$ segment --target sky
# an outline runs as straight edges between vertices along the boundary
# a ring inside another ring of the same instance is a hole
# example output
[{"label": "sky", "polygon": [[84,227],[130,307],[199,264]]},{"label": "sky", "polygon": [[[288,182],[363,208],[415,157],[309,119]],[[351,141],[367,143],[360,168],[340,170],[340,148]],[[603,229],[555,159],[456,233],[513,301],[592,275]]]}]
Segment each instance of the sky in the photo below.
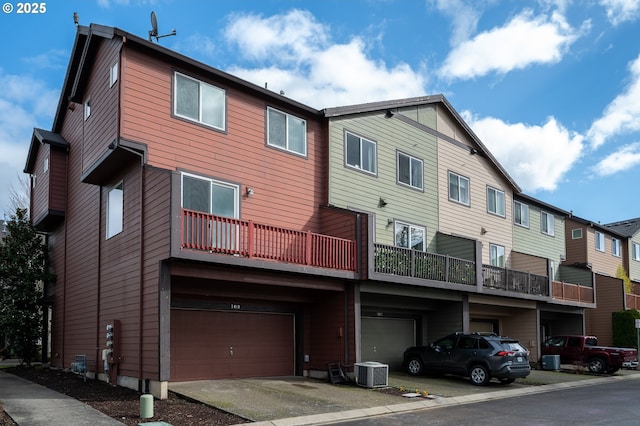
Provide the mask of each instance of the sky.
[{"label": "sky", "polygon": [[585,219],[604,224],[640,216],[640,0],[259,0],[56,0],[34,4],[3,1],[0,25],[0,214],[12,215],[11,191],[19,193],[33,128],[51,129],[76,31],[72,14],[77,11],[81,26],[93,23],[116,27],[146,39],[151,28],[150,13],[155,11],[160,35],[176,30],[176,35],[158,39],[159,44],[258,85],[285,92],[286,96],[318,109],[442,93],[526,194]]}]

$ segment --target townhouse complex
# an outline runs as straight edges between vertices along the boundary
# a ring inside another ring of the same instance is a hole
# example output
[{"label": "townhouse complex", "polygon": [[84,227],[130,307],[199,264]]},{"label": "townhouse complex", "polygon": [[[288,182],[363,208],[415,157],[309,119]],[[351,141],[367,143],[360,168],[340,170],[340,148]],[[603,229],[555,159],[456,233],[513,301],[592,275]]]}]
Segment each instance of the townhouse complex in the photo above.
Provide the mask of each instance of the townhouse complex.
[{"label": "townhouse complex", "polygon": [[541,341],[548,335],[562,333],[595,333],[604,345],[612,340],[611,312],[638,307],[637,295],[626,293],[616,270],[622,265],[634,284],[640,287],[640,219],[606,225],[593,223],[526,195],[442,94],[317,110],[119,29],[94,24],[78,28],[52,129],[34,129],[24,172],[31,174],[31,218],[35,227],[46,233],[52,268],[57,278],[45,288],[51,325],[51,365],[68,368],[81,353],[89,360],[88,370],[105,380],[166,398],[169,381],[292,375],[326,377],[328,364],[338,362],[349,372],[355,362],[378,361],[398,369],[406,346],[425,344],[452,331],[499,333],[517,338],[538,358]]}]

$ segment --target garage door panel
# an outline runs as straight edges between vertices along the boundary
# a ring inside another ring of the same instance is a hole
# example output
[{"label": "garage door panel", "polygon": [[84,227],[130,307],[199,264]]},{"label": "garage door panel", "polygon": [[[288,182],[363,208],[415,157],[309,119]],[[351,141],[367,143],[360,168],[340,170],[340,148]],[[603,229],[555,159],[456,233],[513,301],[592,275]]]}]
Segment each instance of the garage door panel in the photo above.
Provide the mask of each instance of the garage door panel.
[{"label": "garage door panel", "polygon": [[295,374],[294,318],[293,314],[274,314],[258,313],[172,310],[171,325],[171,381],[244,377],[257,377],[291,375]]},{"label": "garage door panel", "polygon": [[404,350],[408,347],[415,345],[415,320],[404,318],[392,318],[362,317],[361,326],[361,335],[362,361],[375,361],[384,363],[389,365],[390,369],[397,370],[402,369],[402,359]]}]

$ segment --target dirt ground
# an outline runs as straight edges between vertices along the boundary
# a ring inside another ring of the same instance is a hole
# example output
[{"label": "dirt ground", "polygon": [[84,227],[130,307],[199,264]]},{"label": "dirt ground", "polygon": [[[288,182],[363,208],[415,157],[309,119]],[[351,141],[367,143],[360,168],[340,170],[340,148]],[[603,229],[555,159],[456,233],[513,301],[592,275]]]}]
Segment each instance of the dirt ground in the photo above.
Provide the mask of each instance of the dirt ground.
[{"label": "dirt ground", "polygon": [[[11,373],[79,400],[127,425],[137,425],[143,421],[139,417],[140,411],[140,393],[126,388],[111,385],[101,381],[89,379],[85,381],[78,375],[58,369],[26,367],[3,368],[4,372]],[[170,392],[168,400],[154,400],[154,417],[145,421],[165,422],[175,426],[203,425],[201,426],[249,423],[242,418],[222,411],[204,404],[184,399]],[[5,413],[0,403],[0,426],[13,426],[17,424]]]}]

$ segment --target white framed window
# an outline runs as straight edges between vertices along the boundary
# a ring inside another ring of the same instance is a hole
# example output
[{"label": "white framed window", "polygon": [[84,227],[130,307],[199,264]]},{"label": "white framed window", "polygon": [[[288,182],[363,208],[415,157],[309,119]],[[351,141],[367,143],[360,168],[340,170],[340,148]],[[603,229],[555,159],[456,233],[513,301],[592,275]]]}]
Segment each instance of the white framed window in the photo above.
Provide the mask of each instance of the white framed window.
[{"label": "white framed window", "polygon": [[572,229],[572,239],[581,239],[583,236],[583,232],[582,228]]},{"label": "white framed window", "polygon": [[43,172],[45,172],[46,173],[49,169],[49,157],[46,157],[44,160],[43,168]]},{"label": "white framed window", "polygon": [[449,172],[449,200],[463,204],[469,206],[470,204],[470,183],[469,178],[459,175],[453,172]]},{"label": "white framed window", "polygon": [[91,99],[89,98],[87,98],[84,103],[84,119],[86,120],[90,117],[91,113]]},{"label": "white framed window", "polygon": [[107,197],[107,207],[106,230],[106,238],[108,239],[122,232],[123,228],[123,215],[124,211],[123,188],[123,182],[121,182],[109,190]]},{"label": "white framed window", "polygon": [[518,225],[522,226],[529,229],[529,207],[528,205],[518,201],[514,201],[514,223]]},{"label": "white framed window", "polygon": [[505,195],[503,191],[491,187],[487,187],[487,210],[489,213],[503,217],[505,217]]},{"label": "white framed window", "polygon": [[110,87],[114,87],[112,86],[117,82],[118,78],[119,67],[119,63],[117,61],[111,65],[110,68],[110,75],[109,73],[110,79]]},{"label": "white framed window", "polygon": [[632,245],[632,259],[636,261],[640,261],[640,244],[633,242]]},{"label": "white framed window", "polygon": [[174,73],[174,115],[206,125],[221,130],[225,130],[226,114],[226,92],[222,89],[177,72]]},{"label": "white framed window", "polygon": [[541,210],[541,232],[546,235],[553,236],[555,235],[555,219],[553,214]]},{"label": "white framed window", "polygon": [[349,132],[345,132],[345,162],[347,166],[375,175],[377,172],[377,167],[376,144],[375,142],[356,135]]},{"label": "white framed window", "polygon": [[423,161],[404,153],[398,152],[397,155],[397,166],[398,182],[420,190],[423,190]]},{"label": "white framed window", "polygon": [[595,249],[598,251],[604,252],[605,250],[605,237],[603,233],[598,231],[595,231]]},{"label": "white framed window", "polygon": [[612,241],[612,255],[618,257],[622,256],[621,255],[621,243],[619,239],[613,238]]},{"label": "white framed window", "polygon": [[425,236],[426,232],[425,227],[417,226],[397,221],[395,223],[395,245],[398,247],[409,248],[421,251],[425,251]]},{"label": "white framed window", "polygon": [[307,139],[306,120],[294,116],[272,108],[268,106],[267,111],[267,144],[303,156],[307,156]]},{"label": "white framed window", "polygon": [[[229,183],[190,174],[182,173],[182,208],[202,212],[217,216],[235,219],[239,218],[239,185]],[[237,224],[230,223],[223,220],[199,219],[202,223],[193,224],[195,229],[206,230],[206,235],[195,236],[213,247],[230,250],[236,250],[240,244],[239,238],[240,234]]]},{"label": "white framed window", "polygon": [[225,217],[238,218],[239,210],[239,185],[227,183],[186,173],[182,173],[182,207],[187,209]]},{"label": "white framed window", "polygon": [[490,244],[489,249],[490,247],[490,265],[498,267],[505,267],[505,250],[504,246],[494,244]]}]

